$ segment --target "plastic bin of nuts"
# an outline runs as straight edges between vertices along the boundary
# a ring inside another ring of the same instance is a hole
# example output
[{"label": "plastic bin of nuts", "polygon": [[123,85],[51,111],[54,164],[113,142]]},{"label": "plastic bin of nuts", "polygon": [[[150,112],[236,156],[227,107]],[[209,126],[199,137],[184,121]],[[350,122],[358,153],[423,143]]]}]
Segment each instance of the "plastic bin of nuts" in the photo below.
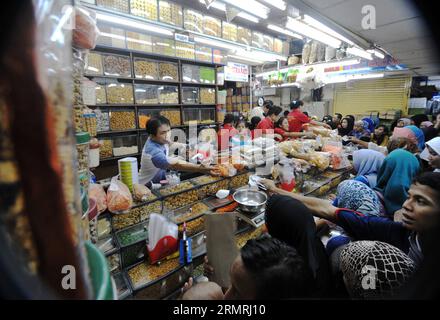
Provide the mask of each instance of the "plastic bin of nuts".
[{"label": "plastic bin of nuts", "polygon": [[203,18],[203,34],[212,36],[217,37],[221,37],[221,20],[213,17],[207,16],[205,15]]},{"label": "plastic bin of nuts", "polygon": [[92,75],[103,75],[103,69],[102,58],[101,54],[100,54],[96,52],[91,52],[86,56],[85,69],[85,74]]},{"label": "plastic bin of nuts", "polygon": [[[194,219],[190,221],[186,222],[186,233],[188,237],[192,237],[192,236],[205,230],[205,223],[204,225],[205,219],[203,214],[202,216]],[[178,229],[181,234],[183,231],[183,224],[184,223],[180,224]]]},{"label": "plastic bin of nuts", "polygon": [[135,118],[135,114],[134,111],[129,111],[121,109],[118,109],[110,111],[109,116],[110,114],[110,130],[119,131],[128,130],[132,130],[136,128]]},{"label": "plastic bin of nuts", "polygon": [[125,13],[129,13],[129,1],[127,0],[96,0],[96,2],[97,6],[98,6]]},{"label": "plastic bin of nuts", "polygon": [[187,30],[196,32],[201,33],[203,33],[203,15],[199,12],[189,9],[185,9],[184,12],[184,28]]},{"label": "plastic bin of nuts", "polygon": [[104,159],[113,157],[113,141],[109,138],[105,138],[107,139],[102,139],[99,141],[101,145],[100,148],[100,158]]},{"label": "plastic bin of nuts", "polygon": [[137,203],[131,208],[129,212],[121,214],[114,214],[112,220],[112,226],[115,231],[123,229],[144,221],[148,220],[151,213],[162,213],[162,203],[161,199],[154,195],[151,196],[146,202],[142,203]]},{"label": "plastic bin of nuts", "polygon": [[179,224],[189,221],[193,220],[201,216],[210,211],[209,207],[205,204],[202,202],[198,202],[193,204],[172,211],[172,212],[166,214],[174,223]]},{"label": "plastic bin of nuts", "polygon": [[164,81],[172,81],[176,82],[179,80],[178,75],[178,68],[176,63],[163,62],[159,62],[159,75],[158,79]]},{"label": "plastic bin of nuts", "polygon": [[194,60],[195,58],[195,46],[194,44],[177,41],[176,40],[175,46],[176,44],[176,57],[177,57],[190,60]]},{"label": "plastic bin of nuts", "polygon": [[137,141],[137,135],[125,135],[127,136],[122,136],[114,137],[113,140],[113,153],[115,157],[121,156],[132,155],[137,154],[139,151]]},{"label": "plastic bin of nuts", "polygon": [[131,0],[130,3],[130,13],[133,15],[141,17],[152,20],[158,20],[158,15],[157,8],[158,10],[157,0]]},{"label": "plastic bin of nuts", "polygon": [[249,177],[253,174],[250,172],[246,172],[242,173],[239,173],[236,175],[230,178],[230,183],[229,188],[232,189],[237,189],[244,186],[248,185],[249,179]]},{"label": "plastic bin of nuts", "polygon": [[132,291],[130,287],[129,281],[128,281],[126,272],[124,271],[112,275],[117,289],[117,299],[119,300],[123,300],[128,298],[132,295]]},{"label": "plastic bin of nuts", "polygon": [[98,220],[97,229],[98,240],[105,238],[111,234],[112,230],[111,221],[111,217],[109,213],[105,213],[107,214],[101,214],[98,216]]},{"label": "plastic bin of nuts", "polygon": [[241,249],[246,243],[248,240],[257,238],[263,234],[263,226],[262,226],[258,228],[253,228],[238,235],[236,235],[236,241],[237,247]]},{"label": "plastic bin of nuts", "polygon": [[274,38],[270,36],[266,35],[264,35],[263,38],[263,49],[269,51],[273,51],[273,40]]},{"label": "plastic bin of nuts", "polygon": [[197,189],[190,181],[185,181],[175,186],[169,186],[162,188],[158,190],[159,194],[164,197],[163,205],[165,210],[173,210],[198,201],[198,194]]},{"label": "plastic bin of nuts", "polygon": [[155,85],[153,85],[135,84],[134,91],[135,89],[135,98],[136,104],[144,105],[151,104],[159,104],[158,91],[159,86]]},{"label": "plastic bin of nuts", "polygon": [[126,41],[125,30],[111,26],[106,24],[102,24],[98,23],[97,25],[100,31],[99,36],[97,40],[97,44],[100,45],[109,47],[125,49],[126,47]]},{"label": "plastic bin of nuts", "polygon": [[167,1],[160,0],[159,3],[159,20],[162,22],[173,25],[182,27],[183,23],[183,11],[181,6],[177,4]]},{"label": "plastic bin of nuts", "polygon": [[195,65],[182,64],[182,80],[183,82],[194,83],[200,83],[200,67]]},{"label": "plastic bin of nuts", "polygon": [[102,81],[97,80],[100,82],[95,82],[95,91],[96,105],[102,104],[106,104],[107,103],[107,99],[105,85],[105,81],[100,80]]},{"label": "plastic bin of nuts", "polygon": [[126,34],[127,47],[128,49],[140,51],[145,52],[152,52],[152,37],[149,35],[137,32],[129,31],[127,31]]},{"label": "plastic bin of nuts", "polygon": [[107,75],[121,77],[132,77],[130,58],[126,56],[116,55],[111,55],[103,55],[103,62],[104,74]]},{"label": "plastic bin of nuts", "polygon": [[107,109],[102,109],[98,108],[92,111],[96,114],[97,124],[97,131],[100,132],[109,131],[110,129],[110,121],[109,110]]},{"label": "plastic bin of nuts", "polygon": [[185,104],[198,104],[199,102],[199,88],[195,87],[183,87],[182,90],[182,103]]},{"label": "plastic bin of nuts", "polygon": [[199,108],[185,108],[183,111],[183,121],[185,125],[192,124],[198,124],[200,121],[200,112]]},{"label": "plastic bin of nuts", "polygon": [[178,87],[176,86],[159,86],[159,104],[178,104]]},{"label": "plastic bin of nuts", "polygon": [[203,104],[215,104],[215,89],[211,88],[201,88],[200,91],[200,103]]},{"label": "plastic bin of nuts", "polygon": [[206,84],[215,84],[215,70],[214,68],[206,67],[200,67],[200,82]]},{"label": "plastic bin of nuts", "polygon": [[153,47],[153,53],[155,53],[161,55],[171,56],[175,56],[175,41],[172,39],[168,39],[156,37],[152,37]]},{"label": "plastic bin of nuts", "polygon": [[260,33],[256,32],[253,32],[252,39],[252,46],[258,48],[262,49],[264,45],[264,35]]},{"label": "plastic bin of nuts", "polygon": [[221,177],[217,177],[205,175],[198,177],[192,179],[191,182],[198,186],[199,186],[198,192],[200,200],[204,200],[209,196],[215,195],[218,190],[225,190],[229,189],[229,180]]},{"label": "plastic bin of nuts", "polygon": [[252,34],[251,30],[240,26],[238,26],[237,29],[237,38],[238,42],[247,45],[251,45],[252,41]]},{"label": "plastic bin of nuts", "polygon": [[133,92],[133,86],[132,84],[122,83],[118,83],[114,82],[106,85],[107,99],[108,104],[132,104],[134,103]]},{"label": "plastic bin of nuts", "polygon": [[139,79],[158,80],[159,78],[158,65],[156,61],[138,58],[134,58],[134,65],[135,77]]},{"label": "plastic bin of nuts", "polygon": [[106,255],[106,258],[109,269],[111,273],[115,273],[121,271],[122,269],[121,258],[120,253],[119,251],[114,253]]},{"label": "plastic bin of nuts", "polygon": [[237,26],[233,24],[223,21],[222,24],[223,25],[222,38],[228,40],[236,42],[237,40]]},{"label": "plastic bin of nuts", "polygon": [[196,60],[199,61],[203,62],[212,63],[212,48],[203,46],[196,45],[195,47],[196,53]]},{"label": "plastic bin of nuts", "polygon": [[145,262],[141,262],[127,271],[129,282],[134,291],[134,299],[161,299],[180,288],[188,279],[192,272],[192,264],[184,266],[179,264],[179,258],[174,258],[169,260],[164,261],[158,265],[152,265]]},{"label": "plastic bin of nuts", "polygon": [[168,109],[168,108],[164,110],[163,108],[159,114],[165,117],[169,120],[172,127],[181,125],[181,117],[180,110],[178,109]]},{"label": "plastic bin of nuts", "polygon": [[146,252],[147,248],[148,230],[148,221],[146,221],[135,225],[129,228],[116,232],[116,240],[119,246],[120,250],[122,263],[122,267],[126,268],[144,259]]}]

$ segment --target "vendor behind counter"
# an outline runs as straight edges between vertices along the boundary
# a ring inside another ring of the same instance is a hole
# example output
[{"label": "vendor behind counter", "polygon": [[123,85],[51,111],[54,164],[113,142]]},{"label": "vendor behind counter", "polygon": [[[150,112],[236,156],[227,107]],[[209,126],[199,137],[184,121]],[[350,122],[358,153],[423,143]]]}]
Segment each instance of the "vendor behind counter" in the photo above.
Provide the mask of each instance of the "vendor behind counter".
[{"label": "vendor behind counter", "polygon": [[171,130],[170,121],[166,118],[160,115],[159,117],[150,119],[147,124],[146,129],[149,136],[144,146],[142,151],[141,166],[139,174],[139,183],[142,184],[152,186],[153,183],[160,183],[161,180],[165,180],[166,170],[171,170],[189,172],[196,172],[206,174],[219,175],[215,171],[215,167],[199,165],[193,164],[175,157],[170,157],[169,154],[170,147],[176,143],[170,142],[170,134]]}]

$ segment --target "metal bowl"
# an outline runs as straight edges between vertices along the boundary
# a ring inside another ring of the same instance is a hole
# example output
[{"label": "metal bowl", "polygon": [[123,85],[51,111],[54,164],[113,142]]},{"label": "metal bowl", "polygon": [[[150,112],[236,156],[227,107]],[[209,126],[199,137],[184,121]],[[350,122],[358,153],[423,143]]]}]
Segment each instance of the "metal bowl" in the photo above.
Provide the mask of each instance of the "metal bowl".
[{"label": "metal bowl", "polygon": [[255,190],[247,189],[243,189],[241,190],[237,190],[233,195],[233,199],[239,204],[239,208],[243,211],[251,213],[256,213],[261,212],[264,207],[267,201],[267,195],[263,192]]}]

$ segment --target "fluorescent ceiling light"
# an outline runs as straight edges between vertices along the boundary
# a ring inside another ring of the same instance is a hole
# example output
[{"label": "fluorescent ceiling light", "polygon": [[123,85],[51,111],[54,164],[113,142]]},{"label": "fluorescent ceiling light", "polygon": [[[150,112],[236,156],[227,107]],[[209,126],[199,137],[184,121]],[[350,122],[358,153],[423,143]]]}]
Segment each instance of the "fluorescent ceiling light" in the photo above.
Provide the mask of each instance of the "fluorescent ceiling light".
[{"label": "fluorescent ceiling light", "polygon": [[126,19],[117,17],[116,16],[99,13],[97,13],[97,19],[103,21],[110,22],[116,24],[133,28],[161,34],[171,36],[174,34],[171,30],[157,26],[156,26],[149,24],[142,23],[131,20]]},{"label": "fluorescent ceiling light", "polygon": [[381,59],[384,59],[385,57],[385,56],[381,51],[374,49],[370,49],[372,50],[367,50],[367,52],[368,52],[375,55],[377,57]]},{"label": "fluorescent ceiling light", "polygon": [[362,49],[354,47],[350,47],[352,48],[347,48],[347,53],[364,58],[368,60],[372,60],[372,54]]},{"label": "fluorescent ceiling light", "polygon": [[325,63],[318,66],[322,66],[324,68],[328,68],[341,66],[346,66],[355,65],[360,63],[360,60],[358,59],[349,59],[351,60],[346,60],[333,62]]},{"label": "fluorescent ceiling light", "polygon": [[292,18],[288,17],[288,21],[286,25],[286,28],[299,33],[305,36],[326,44],[332,47],[337,48],[341,46],[342,42],[334,37],[330,36],[323,32],[313,28],[299,21]]},{"label": "fluorescent ceiling light", "polygon": [[281,60],[286,61],[287,57],[281,55],[265,52],[253,50],[249,51],[241,49],[235,52],[237,55],[249,57],[253,59],[264,61],[272,61]]},{"label": "fluorescent ceiling light", "polygon": [[260,64],[264,63],[265,62],[260,60],[254,59],[253,59],[247,56],[233,55],[228,55],[228,57],[232,57],[230,58],[241,60],[250,62]]},{"label": "fluorescent ceiling light", "polygon": [[286,10],[286,2],[282,0],[261,0],[266,3],[283,11]]},{"label": "fluorescent ceiling light", "polygon": [[375,74],[358,74],[350,75],[340,76],[329,78],[329,81],[324,81],[328,84],[335,83],[340,83],[347,82],[353,80],[371,79],[378,78],[382,78],[384,77],[384,73],[377,73]]},{"label": "fluorescent ceiling light", "polygon": [[292,32],[283,28],[279,27],[275,25],[270,24],[266,27],[269,29],[277,32],[283,34],[300,39],[302,39],[304,38],[300,35]]},{"label": "fluorescent ceiling light", "polygon": [[[240,12],[237,16],[244,19],[252,22],[257,23],[261,20],[259,19],[253,15],[249,14],[245,12]],[[226,12],[226,4],[218,1],[214,1],[210,6],[211,9],[211,7],[221,11]],[[205,4],[204,0],[199,0],[200,3]]]},{"label": "fluorescent ceiling light", "polygon": [[205,38],[196,36],[195,38],[194,36],[194,41],[198,43],[201,43],[217,47],[226,48],[224,49],[234,50],[241,49],[241,47],[237,46],[221,41]]},{"label": "fluorescent ceiling light", "polygon": [[263,19],[267,19],[270,9],[255,0],[222,0],[225,2],[235,7],[252,14]]},{"label": "fluorescent ceiling light", "polygon": [[351,45],[354,45],[354,43],[345,37],[336,32],[323,24],[315,19],[307,15],[304,15],[304,17],[303,21],[319,30],[324,32],[330,35],[347,43]]}]

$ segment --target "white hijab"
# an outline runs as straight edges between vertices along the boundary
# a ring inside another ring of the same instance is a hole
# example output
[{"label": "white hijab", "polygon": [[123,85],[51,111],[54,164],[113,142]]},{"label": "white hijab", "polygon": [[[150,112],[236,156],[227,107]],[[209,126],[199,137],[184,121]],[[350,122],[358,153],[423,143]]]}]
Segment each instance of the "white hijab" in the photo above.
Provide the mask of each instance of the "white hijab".
[{"label": "white hijab", "polygon": [[[427,142],[426,145],[433,149],[436,153],[440,155],[440,137],[436,137]],[[426,147],[422,153],[421,152],[420,157],[424,160],[429,161],[429,156],[430,154],[428,148]],[[440,172],[440,169],[435,169],[434,172]]]}]

